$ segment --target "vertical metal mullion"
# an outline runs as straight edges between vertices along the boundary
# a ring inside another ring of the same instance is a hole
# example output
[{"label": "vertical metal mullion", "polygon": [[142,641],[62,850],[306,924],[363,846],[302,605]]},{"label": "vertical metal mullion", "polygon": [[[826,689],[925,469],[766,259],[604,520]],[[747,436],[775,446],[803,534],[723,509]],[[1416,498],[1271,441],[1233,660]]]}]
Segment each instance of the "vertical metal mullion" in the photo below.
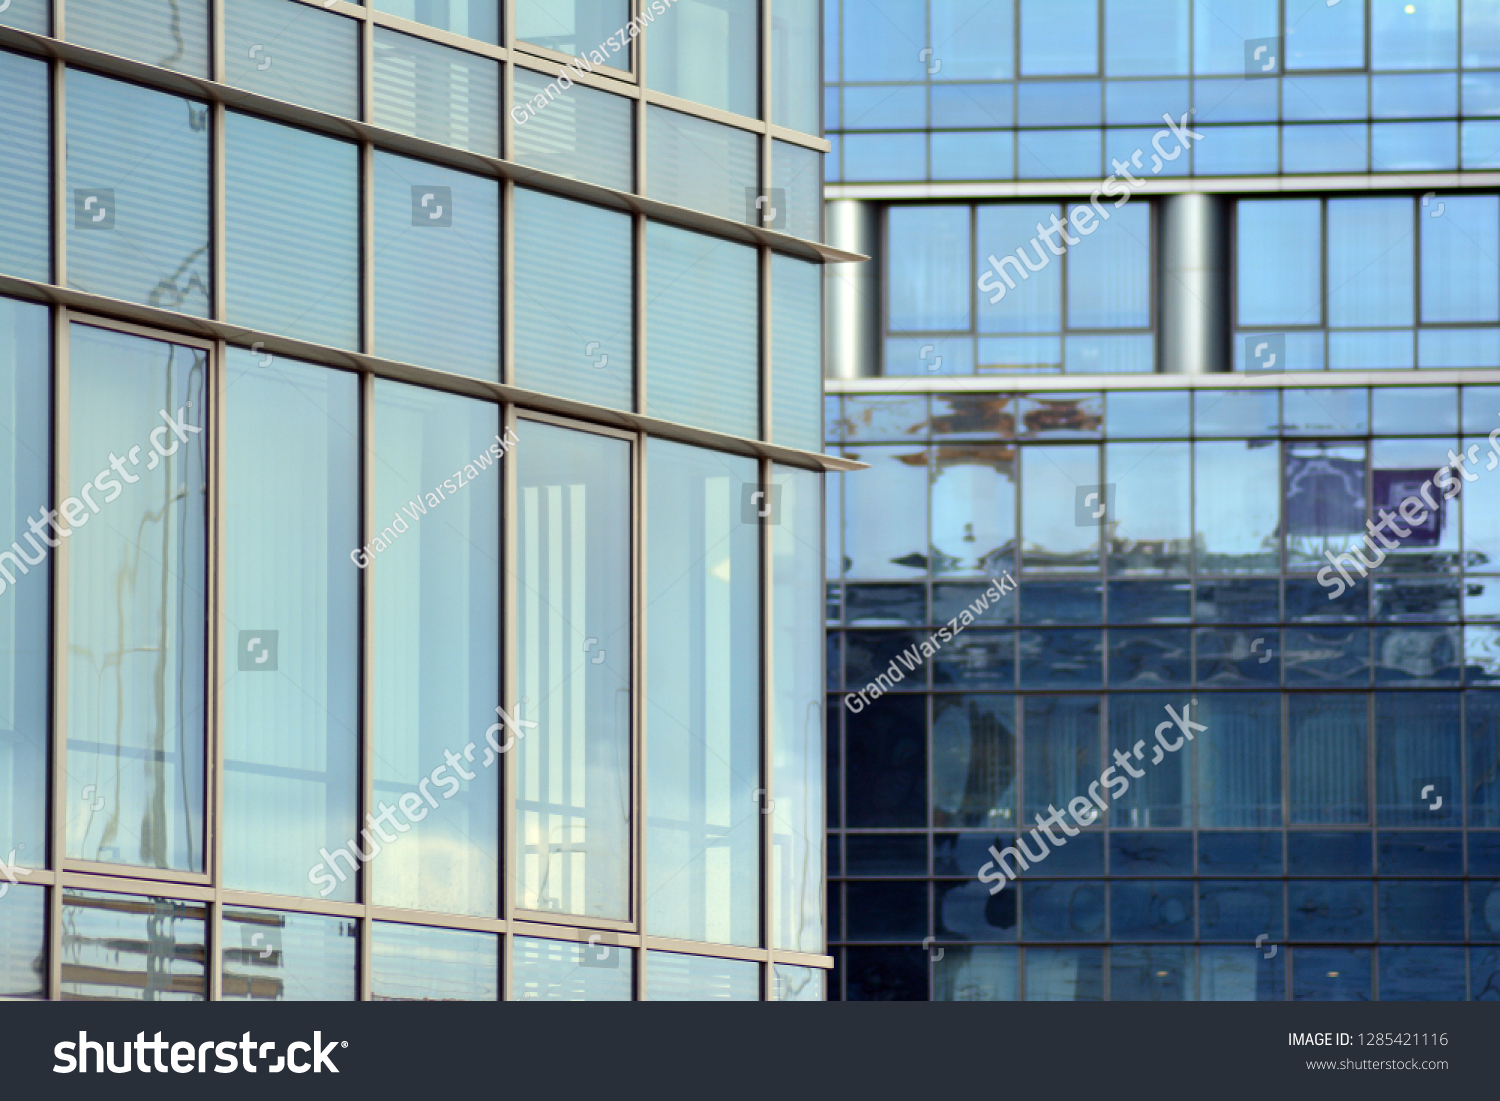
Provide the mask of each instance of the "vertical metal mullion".
[{"label": "vertical metal mullion", "polygon": [[[515,457],[502,457],[501,544],[501,700],[511,703],[511,713],[520,718],[519,641],[520,631],[517,613],[519,581],[516,570],[519,534],[518,475]],[[515,878],[519,867],[518,855],[510,842],[517,838],[518,782],[517,753],[508,753],[501,756],[500,783],[500,854],[501,916],[507,921],[501,944],[500,1000],[510,1000],[513,974],[514,942],[513,926],[516,906]],[[502,436],[514,430],[518,436],[518,421],[514,404],[502,406]]]},{"label": "vertical metal mullion", "polygon": [[[51,726],[49,865],[53,872],[54,886],[50,889],[49,905],[47,998],[61,999],[62,965],[62,873],[66,851],[66,737],[67,579],[68,553],[67,540],[60,540],[52,559],[52,677]],[[67,496],[69,403],[68,398],[69,359],[68,312],[60,308],[53,311],[52,500],[62,500]]]},{"label": "vertical metal mullion", "polygon": [[210,0],[210,38],[209,42],[211,79],[220,83],[226,83],[226,74],[227,70],[224,47],[225,0]]},{"label": "vertical metal mullion", "polygon": [[[356,832],[363,815],[373,804],[374,733],[373,728],[373,608],[372,573],[379,566],[372,561],[361,573],[360,596],[360,667],[359,778],[360,796],[357,809]],[[360,543],[367,546],[372,540],[374,498],[374,418],[375,380],[373,375],[361,375]],[[359,900],[363,905],[358,946],[360,965],[358,969],[359,999],[367,1002],[371,997],[372,923],[370,913],[374,895],[374,861],[361,861]],[[361,852],[369,849],[367,841]]]},{"label": "vertical metal mullion", "polygon": [[224,813],[224,712],[222,687],[224,683],[223,611],[224,547],[223,474],[225,414],[221,397],[225,392],[226,344],[219,340],[211,353],[208,373],[211,383],[205,387],[205,425],[209,433],[209,489],[207,502],[209,531],[208,628],[207,662],[209,710],[207,729],[209,770],[207,839],[208,869],[215,896],[209,905],[208,998],[214,1002],[222,999],[222,920]]},{"label": "vertical metal mullion", "polygon": [[646,1000],[646,951],[645,943],[646,924],[645,901],[646,867],[646,786],[645,773],[646,751],[645,693],[647,664],[646,637],[646,507],[648,487],[646,483],[647,437],[639,433],[632,445],[632,508],[631,629],[632,652],[631,685],[631,708],[633,731],[630,754],[632,803],[631,814],[633,869],[630,906],[635,930],[641,936],[634,975],[634,995],[637,1000]]},{"label": "vertical metal mullion", "polygon": [[[775,945],[774,870],[774,722],[773,551],[773,529],[771,523],[761,522],[759,526],[760,545],[761,623],[761,693],[762,703],[761,762],[763,801],[760,806],[762,850],[761,885],[762,942],[768,953],[763,973],[763,1000],[774,1000]],[[774,499],[774,468],[770,459],[762,458],[759,463],[760,480],[768,502]],[[763,259],[769,255],[762,249]]]}]

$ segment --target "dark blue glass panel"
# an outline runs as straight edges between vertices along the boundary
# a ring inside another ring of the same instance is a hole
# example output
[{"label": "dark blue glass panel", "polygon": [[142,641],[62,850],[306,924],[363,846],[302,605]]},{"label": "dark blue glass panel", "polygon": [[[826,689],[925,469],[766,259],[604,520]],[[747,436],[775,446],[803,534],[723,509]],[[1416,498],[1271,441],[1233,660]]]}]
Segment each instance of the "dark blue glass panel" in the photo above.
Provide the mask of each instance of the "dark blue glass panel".
[{"label": "dark blue glass panel", "polygon": [[1374,930],[1373,884],[1369,881],[1349,880],[1293,880],[1288,883],[1289,934],[1291,939],[1301,941],[1367,941],[1373,938]]},{"label": "dark blue glass panel", "polygon": [[1105,884],[1101,882],[1051,881],[1029,881],[1024,885],[1022,898],[1023,938],[1048,941],[1091,940],[1102,939],[1105,929]]},{"label": "dark blue glass panel", "polygon": [[1199,949],[1200,981],[1200,1001],[1280,1001],[1285,999],[1285,956],[1281,953],[1267,960],[1262,949],[1251,947],[1203,947]]},{"label": "dark blue glass panel", "polygon": [[1461,787],[1460,696],[1455,692],[1379,692],[1375,693],[1377,822],[1384,825],[1442,826],[1461,822],[1458,794]]},{"label": "dark blue glass panel", "polygon": [[1487,942],[1500,941],[1500,881],[1471,880],[1468,885],[1470,905],[1470,919],[1469,940],[1477,942]]},{"label": "dark blue glass panel", "polygon": [[1197,1001],[1193,948],[1185,946],[1151,946],[1124,945],[1112,947],[1110,957],[1111,1001]]},{"label": "dark blue glass panel", "polygon": [[1380,916],[1380,938],[1387,941],[1462,941],[1464,937],[1464,884],[1460,881],[1433,881],[1381,880],[1379,886]]},{"label": "dark blue glass panel", "polygon": [[1371,951],[1366,948],[1300,948],[1293,950],[1292,1000],[1297,1001],[1371,1001]]},{"label": "dark blue glass panel", "polygon": [[928,934],[928,882],[879,881],[875,882],[851,881],[845,884],[847,913],[846,918],[847,939],[851,941],[920,941]]},{"label": "dark blue glass panel", "polygon": [[831,941],[840,941],[844,939],[842,919],[843,907],[843,882],[834,882],[829,884],[827,899],[828,903],[829,937]]},{"label": "dark blue glass panel", "polygon": [[1188,880],[1117,881],[1111,884],[1111,936],[1120,939],[1191,940],[1194,932],[1194,884]]},{"label": "dark blue glass panel", "polygon": [[1307,693],[1288,697],[1290,814],[1292,824],[1331,824],[1369,822],[1367,766],[1368,719],[1366,695]]},{"label": "dark blue glass panel", "polygon": [[1200,582],[1197,587],[1195,617],[1199,623],[1274,623],[1280,619],[1279,583],[1273,579],[1234,579]]},{"label": "dark blue glass panel", "polygon": [[845,837],[848,876],[927,876],[927,834],[898,835],[886,834],[870,835],[850,834]]},{"label": "dark blue glass panel", "polygon": [[1351,832],[1295,831],[1288,834],[1288,873],[1292,875],[1367,875],[1371,873],[1370,835],[1367,831]]},{"label": "dark blue glass panel", "polygon": [[1274,628],[1252,628],[1245,629],[1201,629],[1194,632],[1197,663],[1197,683],[1222,687],[1275,687],[1280,683],[1281,663],[1280,632]]},{"label": "dark blue glass panel", "polygon": [[1102,585],[1097,582],[1062,582],[1026,580],[1018,586],[1021,609],[1021,622],[1026,625],[1080,624],[1097,624],[1102,622]]},{"label": "dark blue glass panel", "polygon": [[1112,687],[1159,687],[1188,684],[1191,679],[1191,644],[1189,630],[1133,629],[1111,629],[1109,633],[1109,682]]},{"label": "dark blue glass panel", "polygon": [[832,877],[836,877],[842,875],[842,867],[841,848],[839,844],[839,835],[828,835],[826,839],[825,854],[827,874]]},{"label": "dark blue glass panel", "polygon": [[1274,942],[1281,940],[1283,927],[1283,884],[1279,881],[1228,881],[1198,880],[1200,935],[1203,940],[1252,941],[1263,933]]},{"label": "dark blue glass panel", "polygon": [[1020,632],[1019,646],[1021,687],[1026,688],[1086,688],[1101,686],[1103,672],[1102,665],[1103,631],[1051,629]]},{"label": "dark blue glass panel", "polygon": [[[892,683],[897,691],[921,690],[926,687],[926,661],[913,661],[912,648],[926,637],[925,633],[901,631],[846,631],[845,684],[850,691],[860,691],[880,677],[880,691],[890,691]],[[897,657],[903,654],[911,663],[910,670]],[[921,660],[921,652],[918,647],[915,658]]]},{"label": "dark blue glass panel", "polygon": [[1027,1001],[1077,1001],[1098,1002],[1104,999],[1103,966],[1103,949],[1052,949],[1028,948],[1025,959],[1026,997]]},{"label": "dark blue glass panel", "polygon": [[[932,585],[932,623],[944,626],[965,610],[969,610],[979,596],[986,591],[987,586],[980,584],[945,583]],[[992,599],[988,607],[981,609],[974,617],[976,623],[1013,624],[1016,617],[1016,589],[1008,591],[997,600]]]},{"label": "dark blue glass panel", "polygon": [[918,947],[884,948],[852,948],[846,949],[846,1001],[927,1001],[929,994],[929,975],[928,952]]},{"label": "dark blue glass panel", "polygon": [[1368,582],[1360,579],[1335,599],[1330,599],[1330,591],[1313,579],[1288,578],[1286,582],[1286,618],[1288,622],[1364,621],[1369,618]]},{"label": "dark blue glass panel", "polygon": [[1287,629],[1284,634],[1284,656],[1285,678],[1288,686],[1318,687],[1355,687],[1368,685],[1370,678],[1370,630],[1362,626],[1313,629]]},{"label": "dark blue glass panel", "polygon": [[837,631],[829,631],[826,636],[826,655],[825,659],[826,681],[826,688],[836,691],[840,686],[839,682],[841,653],[840,644],[841,634]]},{"label": "dark blue glass panel", "polygon": [[1492,949],[1470,949],[1468,953],[1470,974],[1470,998],[1475,1001],[1500,1001],[1500,950]]},{"label": "dark blue glass panel", "polygon": [[[1125,827],[1182,826],[1190,824],[1192,746],[1165,710],[1169,707],[1190,721],[1198,722],[1187,694],[1115,694],[1109,700],[1108,749],[1112,757],[1117,753],[1132,757],[1143,776],[1133,777],[1125,767],[1116,765],[1116,776],[1129,778],[1129,789],[1111,796],[1112,824]],[[1164,723],[1168,726],[1158,737],[1156,733]]]},{"label": "dark blue glass panel", "polygon": [[1500,826],[1500,692],[1465,692],[1465,713],[1467,750],[1469,825],[1473,827]]},{"label": "dark blue glass panel", "polygon": [[1097,782],[1101,771],[1100,702],[1096,697],[1063,697],[1029,696],[1024,699],[1024,743],[1026,804],[1022,819],[1029,819],[1036,813],[1047,813],[1048,804],[1066,808],[1069,800],[1084,795],[1090,782]]},{"label": "dark blue glass panel", "polygon": [[934,687],[974,690],[991,689],[1011,689],[1014,685],[1015,631],[980,630],[971,628],[939,650],[932,662]]},{"label": "dark blue glass panel", "polygon": [[845,588],[845,620],[848,625],[862,627],[920,626],[927,622],[925,586],[919,585],[851,585]]},{"label": "dark blue glass panel", "polygon": [[1125,832],[1114,830],[1110,836],[1110,872],[1116,876],[1153,876],[1179,874],[1191,876],[1193,868],[1192,833],[1171,831]]},{"label": "dark blue glass panel", "polygon": [[1465,967],[1465,950],[1461,948],[1422,947],[1388,947],[1379,949],[1380,983],[1380,1001],[1464,1001],[1466,996]]},{"label": "dark blue glass panel", "polygon": [[1437,579],[1385,578],[1374,578],[1373,602],[1373,615],[1376,620],[1393,621],[1456,621],[1460,618],[1463,596],[1463,586],[1457,579]]},{"label": "dark blue glass panel", "polygon": [[846,714],[847,794],[847,825],[854,827],[925,827],[927,815],[926,737],[926,700],[921,697],[891,697],[878,700],[858,714]]},{"label": "dark blue glass panel", "polygon": [[[827,825],[834,829],[842,823],[840,795],[842,775],[839,746],[840,736],[840,713],[843,709],[837,697],[829,697],[825,709],[827,720],[827,756],[826,765],[827,787]],[[830,869],[829,874],[837,874],[836,869]]]},{"label": "dark blue glass panel", "polygon": [[935,695],[933,702],[932,737],[932,799],[933,825],[953,827],[1009,828],[1015,823],[1018,771],[1015,704],[1011,695]]},{"label": "dark blue glass panel", "polygon": [[1109,585],[1109,605],[1108,620],[1111,624],[1122,623],[1155,623],[1188,622],[1191,618],[1192,584],[1186,581],[1111,581]]},{"label": "dark blue glass panel", "polygon": [[1374,632],[1376,683],[1409,686],[1426,685],[1437,686],[1458,685],[1463,651],[1460,630],[1456,627],[1377,627]]},{"label": "dark blue glass panel", "polygon": [[1417,875],[1461,875],[1463,871],[1463,834],[1454,830],[1439,832],[1383,832],[1378,835],[1377,846],[1378,875],[1412,874]]},{"label": "dark blue glass panel", "polygon": [[[1022,877],[1038,875],[1103,876],[1105,867],[1105,836],[1102,831],[1092,830],[1067,839],[1065,847],[1052,849],[1044,862],[1022,873]],[[1014,844],[1013,839],[1008,839],[1005,844]],[[984,859],[990,859],[987,851]]]},{"label": "dark blue glass panel", "polygon": [[1015,940],[1017,930],[1015,889],[991,895],[987,886],[974,880],[962,882],[939,882],[934,884],[936,924],[935,934],[940,939],[973,940]]},{"label": "dark blue glass panel", "polygon": [[1203,875],[1280,875],[1282,871],[1282,834],[1278,832],[1205,832],[1198,834],[1198,851],[1199,873]]},{"label": "dark blue glass panel", "polygon": [[1468,871],[1470,875],[1500,875],[1500,832],[1470,832],[1468,836]]},{"label": "dark blue glass panel", "polygon": [[933,874],[939,876],[968,876],[990,859],[987,849],[990,845],[1000,848],[1014,844],[1013,836],[986,832],[960,833],[936,833],[933,838]]}]

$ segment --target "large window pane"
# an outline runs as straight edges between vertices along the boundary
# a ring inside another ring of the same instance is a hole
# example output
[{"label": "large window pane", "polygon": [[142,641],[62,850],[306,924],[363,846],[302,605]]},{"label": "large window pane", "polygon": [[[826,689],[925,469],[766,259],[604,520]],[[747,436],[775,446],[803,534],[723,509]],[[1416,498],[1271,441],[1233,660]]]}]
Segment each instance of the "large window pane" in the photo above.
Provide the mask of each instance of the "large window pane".
[{"label": "large window pane", "polygon": [[1021,74],[1027,76],[1074,74],[1091,74],[1098,71],[1098,0],[1020,0]]},{"label": "large window pane", "polygon": [[655,951],[649,951],[647,955],[646,998],[655,1001],[755,1001],[760,999],[760,965],[752,962]]},{"label": "large window pane", "polygon": [[208,907],[204,903],[68,889],[63,897],[62,1000],[167,1001],[201,1001],[207,999],[206,950],[206,920]]},{"label": "large window pane", "polygon": [[771,8],[772,96],[771,119],[774,124],[811,134],[819,133],[820,62],[818,53],[819,33],[819,5],[817,0],[773,0]]},{"label": "large window pane", "polygon": [[[1068,249],[1068,320],[1070,328],[1142,328],[1151,325],[1151,206],[1139,204],[1115,211],[1109,221],[1099,223],[1091,241]],[[1070,208],[1069,219],[1080,208]]]},{"label": "large window pane", "polygon": [[648,723],[646,926],[656,935],[743,945],[759,942],[760,804],[753,791],[760,785],[759,532],[754,461],[654,439],[648,450],[647,511]]},{"label": "large window pane", "polygon": [[[1365,449],[1362,444],[1334,445],[1315,442],[1298,442],[1285,445],[1285,527],[1287,542],[1287,569],[1334,570],[1326,556],[1342,556],[1342,568],[1358,570],[1355,547],[1361,563],[1374,564],[1376,558],[1368,546],[1359,542],[1366,534]],[[1330,574],[1330,586],[1340,580]],[[1289,408],[1287,421],[1294,423]]]},{"label": "large window pane", "polygon": [[[359,154],[355,146],[239,114],[226,114],[226,278],[227,320],[235,324],[351,349],[359,346]],[[309,195],[319,196],[319,202],[308,203]]]},{"label": "large window pane", "polygon": [[208,440],[205,434],[207,355],[195,349],[74,324],[70,331],[68,499],[60,504],[71,531],[68,572],[67,853],[72,858],[194,872],[203,871]]},{"label": "large window pane", "polygon": [[0,998],[41,998],[46,996],[47,981],[46,960],[47,928],[47,892],[45,888],[15,883],[0,900]]},{"label": "large window pane", "polygon": [[500,381],[500,288],[499,187],[498,182],[376,150],[373,163],[375,206],[374,353],[389,358],[494,381]]},{"label": "large window pane", "polygon": [[1458,693],[1378,692],[1375,696],[1376,734],[1376,814],[1379,825],[1457,826],[1461,820],[1459,792],[1462,786],[1460,697]]},{"label": "large window pane", "polygon": [[[632,231],[629,215],[518,187],[514,192],[515,230],[515,289],[514,345],[516,383],[523,387],[621,409],[633,406]],[[587,249],[596,267],[589,281],[581,282],[567,265],[557,263],[559,256],[579,255]]]},{"label": "large window pane", "polygon": [[77,289],[200,316],[208,315],[210,277],[208,191],[209,137],[207,105],[71,69],[68,74],[68,184],[72,193],[68,239],[68,284]]},{"label": "large window pane", "polygon": [[376,26],[374,39],[373,120],[376,125],[493,157],[500,156],[500,69],[499,62]]},{"label": "large window pane", "polygon": [[[868,469],[843,474],[844,575],[860,579],[899,579],[926,575],[928,558],[924,527],[918,520],[927,508],[927,451],[925,447],[871,446],[846,451],[845,456],[870,465]],[[890,524],[891,515],[905,516],[914,522],[900,525]]]},{"label": "large window pane", "polygon": [[[1040,228],[1062,213],[1056,204],[1005,204],[979,206],[977,223],[978,241],[976,268],[980,270],[979,331],[1008,333],[1057,332],[1062,328],[1061,296],[1063,265],[1042,262],[1048,255],[1041,244],[1031,244]],[[1025,266],[1015,258],[1024,257]]]},{"label": "large window pane", "polygon": [[356,1001],[359,994],[356,978],[357,946],[357,922],[347,918],[234,907],[225,907],[222,927],[223,1001]]},{"label": "large window pane", "polygon": [[651,221],[647,227],[647,324],[648,362],[646,413],[654,417],[750,438],[759,435],[758,256],[753,248]]},{"label": "large window pane", "polygon": [[1014,699],[1008,695],[935,696],[932,725],[932,813],[934,826],[996,828],[1011,826],[1015,822],[1018,769]]},{"label": "large window pane", "polygon": [[516,937],[513,943],[511,973],[511,996],[514,1000],[594,1001],[631,1001],[633,996],[633,963],[636,951],[597,939],[593,944],[526,937]]},{"label": "large window pane", "polygon": [[494,469],[500,425],[496,405],[381,380],[376,387],[373,453],[374,508],[370,528],[377,533],[365,552],[372,575],[374,612],[372,665],[375,801],[395,803],[410,826],[393,838],[379,830],[362,829],[364,844],[381,850],[374,887],[374,900],[381,905],[493,916],[498,908],[498,753],[485,742],[524,736],[523,715],[508,711],[516,727],[500,719],[500,729],[487,736],[500,708],[499,537],[500,470]]},{"label": "large window pane", "polygon": [[499,0],[375,0],[376,9],[390,14],[493,44],[499,43]]},{"label": "large window pane", "polygon": [[1106,538],[1110,574],[1187,574],[1191,568],[1192,542],[1192,475],[1190,445],[1185,440],[1150,443],[1111,443],[1106,446],[1106,483],[1115,490],[1114,513],[1109,519]]},{"label": "large window pane", "polygon": [[935,80],[1007,80],[1014,76],[1014,0],[933,0],[930,4],[930,44],[943,63],[938,73],[931,74]]},{"label": "large window pane", "polygon": [[1240,76],[1245,72],[1245,41],[1276,36],[1279,29],[1279,5],[1276,0],[1193,0],[1194,54],[1194,71],[1200,74],[1219,73]]},{"label": "large window pane", "polygon": [[1496,321],[1500,316],[1500,197],[1492,195],[1444,197],[1442,217],[1422,216],[1422,321],[1426,323]]},{"label": "large window pane", "polygon": [[1049,804],[1063,809],[1073,797],[1086,797],[1089,783],[1097,781],[1101,771],[1100,699],[1092,696],[1027,696],[1024,701],[1025,790],[1026,805],[1022,813],[1023,822],[1037,813],[1047,816]]},{"label": "large window pane", "polygon": [[1112,76],[1139,76],[1185,74],[1189,71],[1189,0],[1105,0],[1105,37],[1106,73]]},{"label": "large window pane", "polygon": [[[646,110],[647,195],[660,201],[754,224],[768,212],[754,204],[758,189],[759,158],[757,137],[749,132],[653,105]],[[751,194],[747,208],[747,191]]]},{"label": "large window pane", "polygon": [[1290,820],[1294,824],[1368,823],[1367,762],[1368,719],[1366,695],[1300,693],[1289,696]]},{"label": "large window pane", "polygon": [[[1199,441],[1194,445],[1195,477],[1195,537],[1200,573],[1255,573],[1276,571],[1279,565],[1279,540],[1280,498],[1277,448],[1262,441]],[[1235,486],[1233,494],[1222,492],[1225,485]]]},{"label": "large window pane", "polygon": [[888,211],[886,272],[890,283],[888,294],[888,328],[892,331],[969,330],[970,208],[966,206],[892,206]]},{"label": "large window pane", "polygon": [[1314,70],[1348,68],[1363,69],[1365,62],[1364,5],[1359,3],[1327,4],[1326,0],[1285,0],[1285,56],[1282,67],[1292,70]]},{"label": "large window pane", "polygon": [[1281,700],[1278,694],[1228,693],[1207,693],[1200,696],[1201,709],[1196,721],[1206,727],[1196,738],[1198,827],[1281,826]]},{"label": "large window pane", "polygon": [[45,820],[48,736],[50,561],[41,557],[49,548],[28,525],[50,500],[49,314],[45,307],[0,298],[0,588],[0,857],[30,867],[43,867],[48,849]]},{"label": "large window pane", "polygon": [[492,934],[380,922],[374,922],[371,949],[371,998],[375,1001],[494,1001],[499,999],[499,938]]},{"label": "large window pane", "polygon": [[823,952],[824,940],[822,900],[824,833],[823,720],[823,663],[821,538],[822,474],[778,466],[773,468],[774,491],[780,492],[780,522],[772,527],[772,553],[774,682],[773,686],[774,754],[773,947],[805,952]]},{"label": "large window pane", "polygon": [[50,277],[49,156],[49,81],[47,65],[41,61],[0,50],[0,85],[8,105],[0,115],[0,147],[6,151],[0,162],[0,272],[40,282]]},{"label": "large window pane", "polygon": [[588,181],[622,191],[631,191],[633,178],[633,100],[576,84],[560,97],[557,89],[548,95],[545,90],[558,85],[546,75],[516,65],[513,72],[512,129],[515,161],[543,170]]},{"label": "large window pane", "polygon": [[822,208],[822,153],[788,142],[772,140],[772,187],[785,210],[785,233],[809,239],[820,239]]},{"label": "large window pane", "polygon": [[[627,71],[631,68],[629,51],[607,40],[625,27],[630,17],[628,0],[518,0],[516,7],[516,35],[522,41],[572,55],[589,59],[593,65],[604,64]],[[629,44],[628,34],[620,36]]]},{"label": "large window pane", "polygon": [[200,77],[209,76],[209,0],[70,0],[67,8],[66,33],[69,40],[84,46]]},{"label": "large window pane", "polygon": [[359,442],[358,377],[279,358],[266,365],[263,356],[238,348],[228,351],[224,457],[224,654],[235,654],[224,669],[224,877],[234,889],[355,901],[356,881],[346,863],[319,864],[320,855],[355,838],[358,773],[359,572],[349,553],[359,544]]},{"label": "large window pane", "polygon": [[1321,322],[1321,203],[1317,200],[1245,200],[1236,204],[1237,242],[1237,321],[1239,325],[1315,325]]},{"label": "large window pane", "polygon": [[1026,447],[1022,461],[1022,488],[1021,527],[1025,567],[1032,569],[1098,570],[1101,524],[1111,523],[1109,492],[1099,479],[1099,448],[1093,444],[1081,446]]},{"label": "large window pane", "polygon": [[1458,0],[1425,0],[1417,5],[1400,0],[1371,0],[1371,65],[1377,69],[1433,69],[1454,68],[1457,58],[1457,18]]},{"label": "large window pane", "polygon": [[821,266],[779,254],[773,254],[771,264],[772,304],[772,365],[771,436],[774,443],[811,451],[821,450],[822,355],[823,351],[822,314],[823,272]]},{"label": "large window pane", "polygon": [[[1412,200],[1403,198],[1333,200],[1328,203],[1328,324],[1332,326],[1409,325],[1413,322],[1413,259]],[[1262,272],[1261,279],[1274,282],[1280,276]]]},{"label": "large window pane", "polygon": [[647,87],[702,104],[746,116],[758,116],[759,5],[753,0],[678,0],[661,15],[644,6],[638,22],[650,25],[651,47],[646,56],[646,79]]},{"label": "large window pane", "polygon": [[986,577],[1015,566],[1015,448],[976,444],[947,444],[935,448],[931,493],[931,545],[934,573]]},{"label": "large window pane", "polygon": [[290,0],[228,0],[225,7],[225,82],[256,93],[349,118],[359,117],[359,24],[353,20]]},{"label": "large window pane", "polygon": [[517,903],[522,908],[621,920],[629,919],[631,670],[630,566],[631,556],[631,449],[628,442],[524,420],[519,427],[517,605],[521,695],[535,702],[526,710],[539,724],[531,737],[520,742],[516,769],[518,832],[515,850]]}]

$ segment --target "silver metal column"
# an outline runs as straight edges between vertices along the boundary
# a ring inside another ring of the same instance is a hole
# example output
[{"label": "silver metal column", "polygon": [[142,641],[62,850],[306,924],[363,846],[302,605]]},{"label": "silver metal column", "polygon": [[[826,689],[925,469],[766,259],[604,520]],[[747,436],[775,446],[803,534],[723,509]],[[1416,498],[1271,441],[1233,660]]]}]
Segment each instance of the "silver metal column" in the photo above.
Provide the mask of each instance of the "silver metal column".
[{"label": "silver metal column", "polygon": [[879,376],[880,370],[881,304],[881,205],[852,199],[826,202],[826,234],[829,245],[871,257],[867,262],[828,264],[825,268],[825,375],[830,378],[847,379]]},{"label": "silver metal column", "polygon": [[1225,197],[1195,193],[1166,196],[1159,203],[1159,254],[1161,258],[1159,281],[1159,372],[1174,374],[1224,373],[1233,369],[1230,348],[1229,256],[1230,204]]}]

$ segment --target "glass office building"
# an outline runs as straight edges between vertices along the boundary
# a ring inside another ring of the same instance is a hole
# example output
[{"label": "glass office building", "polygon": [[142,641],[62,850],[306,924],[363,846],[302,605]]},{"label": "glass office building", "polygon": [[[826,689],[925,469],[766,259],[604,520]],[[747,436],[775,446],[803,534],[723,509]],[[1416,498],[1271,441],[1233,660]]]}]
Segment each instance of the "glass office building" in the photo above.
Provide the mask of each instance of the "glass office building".
[{"label": "glass office building", "polygon": [[824,6],[829,241],[877,260],[828,268],[826,447],[869,466],[829,477],[827,551],[830,940],[837,963],[828,996],[859,1000],[1500,1000],[1500,174],[1497,169],[1500,4],[1457,0],[827,0]]},{"label": "glass office building", "polygon": [[9,0],[0,10],[0,545],[0,997],[68,999],[820,999],[825,983],[821,511],[825,471],[849,465],[821,455],[822,264],[849,256],[822,245],[819,8],[808,0],[448,0]]}]

